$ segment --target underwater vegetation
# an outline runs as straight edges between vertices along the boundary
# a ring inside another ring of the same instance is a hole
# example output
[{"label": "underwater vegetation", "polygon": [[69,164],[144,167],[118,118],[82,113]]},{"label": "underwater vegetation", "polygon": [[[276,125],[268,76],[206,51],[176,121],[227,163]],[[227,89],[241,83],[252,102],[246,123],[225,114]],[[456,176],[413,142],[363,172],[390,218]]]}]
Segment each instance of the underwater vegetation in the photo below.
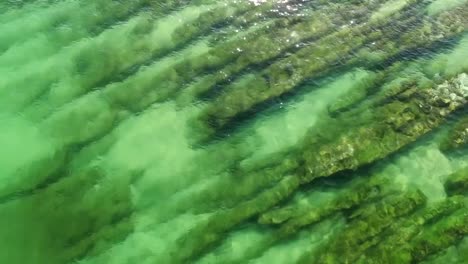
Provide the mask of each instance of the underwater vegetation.
[{"label": "underwater vegetation", "polygon": [[468,0],[197,0],[193,1],[177,0],[25,0],[0,2],[0,263],[19,264],[230,263],[311,263],[342,264],[468,263]]}]

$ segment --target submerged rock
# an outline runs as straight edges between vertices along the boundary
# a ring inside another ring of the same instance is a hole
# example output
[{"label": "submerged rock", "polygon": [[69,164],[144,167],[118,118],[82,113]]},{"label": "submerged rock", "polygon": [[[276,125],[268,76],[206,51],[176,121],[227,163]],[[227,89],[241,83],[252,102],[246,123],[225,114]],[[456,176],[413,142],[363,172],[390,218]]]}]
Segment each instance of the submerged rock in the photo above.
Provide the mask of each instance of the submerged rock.
[{"label": "submerged rock", "polygon": [[449,195],[464,194],[468,194],[468,167],[467,167],[457,171],[450,175],[445,183],[445,187],[446,191]]}]

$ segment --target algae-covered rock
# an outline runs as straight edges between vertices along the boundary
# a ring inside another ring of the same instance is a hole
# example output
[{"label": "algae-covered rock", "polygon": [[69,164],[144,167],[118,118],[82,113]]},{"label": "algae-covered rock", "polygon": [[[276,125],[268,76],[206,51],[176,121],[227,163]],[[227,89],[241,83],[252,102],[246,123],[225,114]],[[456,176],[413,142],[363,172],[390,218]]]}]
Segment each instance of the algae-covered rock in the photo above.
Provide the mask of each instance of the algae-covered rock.
[{"label": "algae-covered rock", "polygon": [[[305,47],[292,55],[271,65],[242,86],[233,88],[228,92],[224,93],[208,106],[200,116],[200,121],[206,125],[208,134],[225,129],[235,122],[251,112],[260,105],[292,91],[308,79],[320,77],[334,70],[359,65],[367,67],[385,62],[410,50],[418,48],[429,47],[440,41],[444,38],[461,34],[467,23],[465,9],[461,8],[455,12],[441,14],[435,19],[424,19],[422,14],[413,14],[414,10],[409,9],[392,15],[392,22],[385,22],[381,20],[359,23],[354,26],[345,28],[316,40],[313,45]],[[362,56],[353,56],[354,51],[367,50],[380,40],[388,47],[382,49],[378,49],[381,54],[377,61],[371,61]],[[403,33],[399,30],[405,28],[412,28],[413,30]],[[420,1],[413,1],[408,5],[417,5]],[[418,16],[422,17],[422,23],[418,22]],[[417,27],[413,29],[410,25],[415,23]]]},{"label": "algae-covered rock", "polygon": [[413,263],[414,261],[412,254],[416,249],[413,246],[411,241],[423,231],[430,227],[433,223],[445,218],[452,214],[456,211],[464,207],[464,199],[461,197],[452,197],[433,205],[429,205],[412,215],[395,222],[382,234],[382,238],[378,245],[368,249],[364,255],[360,257],[358,263],[400,263]]},{"label": "algae-covered rock", "polygon": [[447,151],[457,150],[466,148],[468,144],[468,118],[465,117],[458,121],[455,125],[450,131],[448,135],[443,141],[440,146],[442,150]]},{"label": "algae-covered rock", "polygon": [[299,179],[295,176],[287,176],[275,186],[264,191],[254,198],[238,205],[230,209],[217,212],[204,223],[195,227],[194,229],[180,238],[173,253],[174,263],[183,263],[197,257],[208,248],[220,240],[225,236],[225,232],[233,228],[248,219],[265,211],[286,198],[299,186]]},{"label": "algae-covered rock", "polygon": [[463,194],[467,194],[468,192],[468,167],[466,167],[459,170],[448,176],[448,178],[444,184],[445,188],[446,191],[448,195]]},{"label": "algae-covered rock", "polygon": [[[355,169],[388,156],[440,125],[450,113],[463,106],[467,101],[457,85],[442,85],[431,89],[409,88],[411,92],[401,96],[401,100],[392,100],[375,108],[372,115],[365,113],[353,120],[348,129],[336,134],[329,134],[327,138],[317,138],[313,132],[301,143],[292,156],[303,160],[288,167],[287,162],[273,170],[282,171],[283,165],[289,171],[300,171],[299,178],[295,176],[286,177],[275,187],[266,190],[260,195],[221,214],[215,214],[208,223],[197,228],[185,236],[181,247],[187,249],[183,259],[189,259],[199,254],[210,245],[222,239],[221,234],[249,218],[264,212],[285,199],[298,189],[299,185],[307,183],[321,177],[327,177],[345,170]],[[347,209],[378,197],[385,181],[376,180],[368,183],[358,184],[346,191],[329,205],[294,216],[295,211],[286,211],[286,216],[282,215],[277,219],[274,211],[267,213],[261,218],[263,222],[275,221],[284,222],[277,233],[269,240],[270,245],[296,232],[301,228],[314,223],[335,212]],[[347,236],[338,240],[356,241],[357,234],[366,234],[366,236],[376,236],[391,224],[394,218],[407,214],[424,203],[425,198],[419,191],[409,194],[393,195],[379,203],[366,206],[356,211],[352,216],[353,221]],[[347,249],[350,253],[350,259],[355,259],[369,247],[377,243],[381,238],[372,241],[358,249],[350,245]],[[267,183],[275,184],[278,178],[267,176],[269,171],[265,169]],[[188,237],[197,237],[197,233],[204,233],[207,239],[193,241]],[[286,193],[274,191],[289,182]],[[450,99],[450,93],[457,93],[456,98]],[[448,104],[438,104],[442,100],[449,100]],[[265,199],[261,197],[277,197],[274,199]],[[365,241],[367,237],[358,241]],[[330,257],[323,257],[323,261]]]},{"label": "algae-covered rock", "polygon": [[[327,176],[343,170],[353,170],[361,166],[385,157],[411,143],[438,126],[443,123],[448,115],[466,104],[468,96],[462,86],[448,82],[431,89],[420,89],[413,87],[399,94],[401,100],[391,100],[377,107],[370,113],[364,111],[360,117],[347,116],[348,120],[341,123],[351,122],[355,127],[346,131],[346,126],[342,133],[324,135],[325,138],[318,137],[321,142],[316,142],[318,136],[311,134],[311,144],[304,144],[304,176],[303,181],[307,182],[319,177]],[[461,74],[455,80],[464,79],[466,74]],[[324,127],[333,126],[332,124],[328,124]],[[352,113],[353,116],[360,113]]]},{"label": "algae-covered rock", "polygon": [[433,254],[435,254],[461,241],[468,233],[468,218],[467,207],[460,209],[451,215],[439,221],[425,230],[412,241],[412,261],[417,262],[421,261]]},{"label": "algae-covered rock", "polygon": [[414,191],[409,193],[392,195],[379,202],[371,204],[366,206],[349,222],[347,227],[342,232],[337,234],[328,245],[325,246],[317,256],[303,256],[300,263],[353,263],[369,248],[377,244],[382,239],[379,235],[395,221],[399,218],[411,213],[425,204],[426,198],[420,191]]},{"label": "algae-covered rock", "polygon": [[280,231],[285,235],[293,233],[302,227],[315,223],[331,215],[336,212],[349,209],[371,200],[379,198],[389,191],[387,189],[388,180],[377,177],[374,177],[370,179],[360,179],[356,182],[351,183],[351,186],[347,187],[342,190],[330,201],[324,204],[319,204],[318,207],[314,206],[297,204],[297,205],[272,210],[261,215],[258,221],[263,224],[281,224]]}]

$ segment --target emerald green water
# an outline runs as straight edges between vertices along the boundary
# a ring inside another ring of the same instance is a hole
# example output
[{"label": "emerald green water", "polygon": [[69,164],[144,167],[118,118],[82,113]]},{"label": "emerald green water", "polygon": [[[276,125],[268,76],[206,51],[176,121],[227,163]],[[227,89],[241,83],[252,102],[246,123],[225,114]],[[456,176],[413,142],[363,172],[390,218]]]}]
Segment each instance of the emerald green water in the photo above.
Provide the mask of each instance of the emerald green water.
[{"label": "emerald green water", "polygon": [[468,264],[468,33],[468,0],[358,0],[334,1],[312,0],[201,0],[189,1],[167,0],[38,0],[6,1],[0,2],[0,263],[14,264],[235,263],[334,263],[388,264],[401,263]]}]

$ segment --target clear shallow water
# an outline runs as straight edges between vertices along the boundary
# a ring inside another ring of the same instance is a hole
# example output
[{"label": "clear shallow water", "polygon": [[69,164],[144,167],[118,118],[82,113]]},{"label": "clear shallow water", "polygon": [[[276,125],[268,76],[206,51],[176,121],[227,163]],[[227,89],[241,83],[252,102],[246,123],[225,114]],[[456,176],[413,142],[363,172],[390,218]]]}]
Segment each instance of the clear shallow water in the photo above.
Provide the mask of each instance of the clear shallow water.
[{"label": "clear shallow water", "polygon": [[468,263],[467,224],[467,126],[468,70],[467,2],[462,0],[262,1],[109,1],[34,0],[0,2],[0,244],[0,263],[402,263]]}]

